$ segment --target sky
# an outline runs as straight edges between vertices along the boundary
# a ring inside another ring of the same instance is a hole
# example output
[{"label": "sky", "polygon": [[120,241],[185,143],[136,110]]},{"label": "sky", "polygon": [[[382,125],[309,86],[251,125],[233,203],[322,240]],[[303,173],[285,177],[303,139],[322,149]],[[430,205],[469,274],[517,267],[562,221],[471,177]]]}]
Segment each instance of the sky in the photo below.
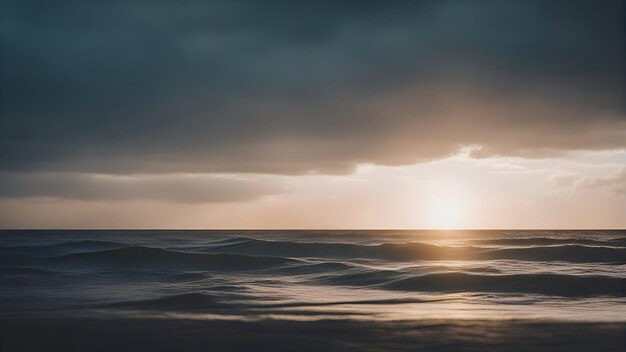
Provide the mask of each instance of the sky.
[{"label": "sky", "polygon": [[285,1],[222,0],[200,1],[65,1],[1,0],[0,101],[0,228],[611,228],[626,228],[626,137],[624,0],[561,0]]}]

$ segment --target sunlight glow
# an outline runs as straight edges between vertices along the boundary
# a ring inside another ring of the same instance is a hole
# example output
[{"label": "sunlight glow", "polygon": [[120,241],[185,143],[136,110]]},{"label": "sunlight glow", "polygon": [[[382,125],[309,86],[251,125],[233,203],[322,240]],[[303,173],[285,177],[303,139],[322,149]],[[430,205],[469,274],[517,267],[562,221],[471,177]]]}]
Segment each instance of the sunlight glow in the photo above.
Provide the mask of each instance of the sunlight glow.
[{"label": "sunlight glow", "polygon": [[439,195],[432,200],[429,209],[429,214],[434,228],[441,229],[448,229],[457,228],[461,226],[463,211],[463,207],[459,198],[452,195],[447,194],[445,195]]}]

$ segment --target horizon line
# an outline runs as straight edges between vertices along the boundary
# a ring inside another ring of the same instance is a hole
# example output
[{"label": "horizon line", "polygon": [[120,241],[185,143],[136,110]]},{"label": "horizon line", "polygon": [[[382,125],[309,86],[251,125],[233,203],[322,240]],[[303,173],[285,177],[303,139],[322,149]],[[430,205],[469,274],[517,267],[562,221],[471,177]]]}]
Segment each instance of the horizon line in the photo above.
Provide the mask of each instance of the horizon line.
[{"label": "horizon line", "polygon": [[443,231],[532,231],[626,231],[626,228],[455,228],[451,229],[435,228],[0,228],[0,231]]}]

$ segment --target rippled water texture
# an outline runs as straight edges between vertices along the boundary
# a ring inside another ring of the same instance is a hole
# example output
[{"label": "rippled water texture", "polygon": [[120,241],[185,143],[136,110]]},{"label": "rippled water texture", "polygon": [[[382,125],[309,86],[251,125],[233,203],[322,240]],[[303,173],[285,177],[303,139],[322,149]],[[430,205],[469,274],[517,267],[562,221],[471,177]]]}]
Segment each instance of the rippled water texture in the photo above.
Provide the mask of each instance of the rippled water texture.
[{"label": "rippled water texture", "polygon": [[626,351],[626,231],[143,231],[3,231],[0,244],[0,346],[2,350],[329,350],[565,350]]}]

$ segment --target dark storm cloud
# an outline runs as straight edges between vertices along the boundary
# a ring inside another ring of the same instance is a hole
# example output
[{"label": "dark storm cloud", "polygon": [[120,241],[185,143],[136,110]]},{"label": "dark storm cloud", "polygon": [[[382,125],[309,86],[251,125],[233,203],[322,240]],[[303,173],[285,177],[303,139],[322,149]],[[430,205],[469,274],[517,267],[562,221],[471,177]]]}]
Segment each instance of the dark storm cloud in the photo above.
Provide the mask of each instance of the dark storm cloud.
[{"label": "dark storm cloud", "polygon": [[0,198],[20,198],[43,197],[84,200],[153,200],[192,203],[208,203],[242,201],[251,200],[270,195],[284,193],[287,189],[276,180],[264,178],[258,178],[253,179],[229,176],[193,175],[167,175],[113,176],[88,174],[56,173],[6,173],[0,173]]},{"label": "dark storm cloud", "polygon": [[183,172],[348,172],[356,163],[403,164],[447,156],[461,145],[481,144],[482,153],[539,157],[579,149],[602,149],[626,147],[626,123],[622,108],[623,48],[623,1],[528,0],[484,1],[187,1],[2,1],[2,122],[0,156],[2,170],[24,170],[122,173]]}]

